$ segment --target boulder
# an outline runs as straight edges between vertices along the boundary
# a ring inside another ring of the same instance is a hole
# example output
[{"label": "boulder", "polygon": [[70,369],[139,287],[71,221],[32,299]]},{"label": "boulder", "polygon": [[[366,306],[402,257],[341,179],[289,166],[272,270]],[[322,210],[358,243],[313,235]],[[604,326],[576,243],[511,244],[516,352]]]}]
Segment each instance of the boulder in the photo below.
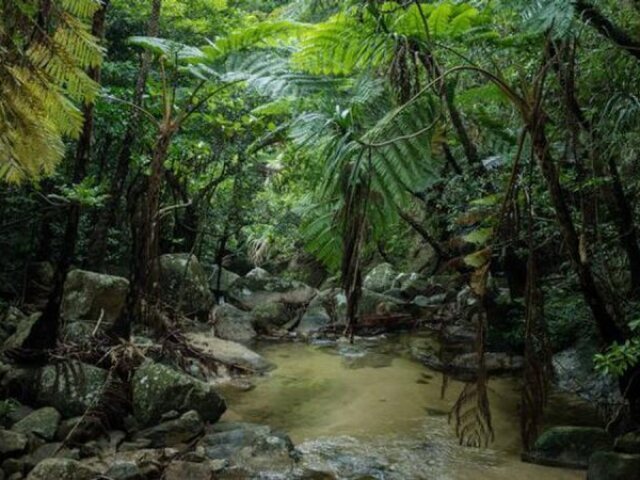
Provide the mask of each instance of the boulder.
[{"label": "boulder", "polygon": [[83,415],[87,409],[95,405],[98,401],[107,379],[107,371],[99,368],[76,361],[68,361],[39,368],[14,369],[5,376],[2,381],[2,390],[18,398],[25,398],[39,406],[52,406],[65,418],[69,418]]},{"label": "boulder", "polygon": [[156,448],[172,447],[187,443],[203,433],[204,429],[204,424],[197,412],[193,410],[185,413],[177,419],[167,421],[141,431],[134,435],[133,440],[145,439],[149,440],[149,447]]},{"label": "boulder", "polygon": [[210,334],[202,333],[188,333],[184,336],[190,344],[194,347],[215,359],[228,366],[232,366],[245,370],[262,373],[275,367],[269,362],[263,357],[244,346],[238,343],[221,339]]},{"label": "boulder", "polygon": [[34,325],[40,317],[41,313],[35,313],[27,317],[21,317],[18,321],[13,334],[6,339],[3,345],[3,350],[22,348],[25,342],[29,336]]},{"label": "boulder", "polygon": [[22,453],[26,450],[28,442],[28,437],[24,434],[17,432],[0,429],[0,458],[12,455],[18,455]]},{"label": "boulder", "polygon": [[270,303],[279,303],[297,305],[307,305],[317,293],[316,289],[310,287],[304,283],[275,276],[273,276],[264,270],[259,268],[255,268],[246,275],[236,280],[230,293],[231,299],[242,306],[251,310],[263,304]]},{"label": "boulder", "polygon": [[269,333],[275,330],[282,328],[286,323],[290,321],[292,315],[286,304],[279,302],[272,302],[259,305],[253,309],[251,313],[254,320],[254,325],[257,330],[261,332]]},{"label": "boulder", "polygon": [[66,448],[60,441],[55,443],[47,443],[40,446],[27,456],[21,458],[22,465],[20,467],[17,463],[14,468],[21,469],[28,471],[32,470],[35,466],[44,460],[50,458],[66,458],[74,460],[79,460],[80,456],[78,450]]},{"label": "boulder", "polygon": [[229,304],[225,304],[216,307],[212,313],[212,319],[216,336],[223,339],[241,343],[248,343],[255,339],[257,334],[253,326],[253,319],[251,315]]},{"label": "boulder", "polygon": [[93,480],[99,476],[99,472],[75,460],[60,458],[50,458],[39,463],[28,475],[27,480],[49,480],[53,479],[60,480]]},{"label": "boulder", "polygon": [[68,275],[65,283],[61,314],[65,322],[63,334],[76,342],[78,338],[89,339],[96,327],[96,322],[101,321],[97,332],[105,333],[120,315],[125,305],[129,282],[125,278],[81,270],[72,270]]},{"label": "boulder", "polygon": [[398,275],[397,275],[392,284],[392,289],[397,290],[402,298],[409,300],[427,291],[431,285],[429,277],[416,273],[403,273]]},{"label": "boulder", "polygon": [[640,454],[640,431],[633,432],[629,432],[621,436],[616,439],[615,444],[614,450],[618,452],[632,454]]},{"label": "boulder", "polygon": [[144,472],[135,461],[117,460],[112,463],[106,473],[106,477],[112,480],[144,480],[146,477]]},{"label": "boulder", "polygon": [[594,452],[611,450],[613,446],[613,440],[603,428],[563,426],[550,428],[538,438],[530,452],[523,454],[523,460],[532,463],[549,466],[578,469],[586,469],[589,463],[589,459]]},{"label": "boulder", "polygon": [[183,480],[187,479],[192,480],[211,480],[215,478],[214,473],[216,471],[216,467],[209,462],[201,462],[199,463],[183,461],[173,461],[165,470],[163,476],[164,480]]},{"label": "boulder", "polygon": [[[211,273],[209,277],[210,281],[210,289],[213,291],[219,290],[221,292],[227,292],[240,277],[241,276],[224,268],[219,269],[217,265],[214,265],[211,269]],[[218,273],[220,271],[220,283],[218,286]]]},{"label": "boulder", "polygon": [[60,441],[69,441],[73,443],[83,443],[99,437],[105,433],[104,428],[99,419],[94,416],[79,416],[64,420],[61,422],[56,433],[56,439]]},{"label": "boulder", "polygon": [[605,405],[619,404],[624,403],[616,380],[611,376],[606,376],[594,371],[593,356],[599,352],[597,345],[586,341],[581,341],[576,345],[553,356],[553,362],[556,384],[562,390],[575,394],[590,403]]},{"label": "boulder", "polygon": [[321,291],[309,304],[297,327],[297,331],[305,335],[320,331],[329,326],[335,324],[345,325],[346,307],[346,298],[342,290],[336,288]]},{"label": "boulder", "polygon": [[213,296],[209,288],[209,283],[204,270],[196,256],[184,252],[184,254],[164,254],[159,259],[159,278],[161,297],[163,301],[173,307],[178,308],[187,316],[197,316],[206,315],[213,304]]},{"label": "boulder", "polygon": [[214,426],[198,443],[198,447],[202,448],[206,457],[212,460],[226,460],[231,467],[247,472],[248,478],[270,478],[271,472],[290,472],[298,459],[298,453],[287,435],[273,430],[267,426],[245,423],[222,422]]},{"label": "boulder", "polygon": [[60,413],[55,408],[49,407],[45,407],[34,411],[32,413],[16,423],[12,428],[13,431],[25,434],[32,434],[47,441],[53,440],[56,434],[61,417]]},{"label": "boulder", "polygon": [[134,415],[142,426],[147,426],[160,420],[163,414],[172,411],[183,413],[194,409],[204,421],[216,422],[227,408],[223,399],[216,393],[211,385],[162,364],[150,362],[146,362],[136,370],[132,380],[132,391]]},{"label": "boulder", "polygon": [[603,451],[599,451],[590,456],[587,477],[588,480],[640,480],[640,455]]},{"label": "boulder", "polygon": [[394,282],[398,276],[398,273],[392,265],[388,263],[383,263],[373,268],[364,278],[363,283],[363,288],[376,292],[381,293],[394,287]]},{"label": "boulder", "polygon": [[28,316],[15,307],[11,306],[2,314],[0,314],[0,343],[4,343],[8,338],[16,332],[20,323]]}]

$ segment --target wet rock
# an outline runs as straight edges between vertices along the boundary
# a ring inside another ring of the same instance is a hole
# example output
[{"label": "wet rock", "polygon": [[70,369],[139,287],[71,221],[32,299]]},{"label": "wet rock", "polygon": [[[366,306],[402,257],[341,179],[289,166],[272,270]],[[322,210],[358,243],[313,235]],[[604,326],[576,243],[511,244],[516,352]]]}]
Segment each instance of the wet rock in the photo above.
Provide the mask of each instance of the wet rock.
[{"label": "wet rock", "polygon": [[109,479],[116,480],[144,480],[146,477],[143,471],[136,462],[132,461],[118,460],[120,461],[114,461],[105,474]]},{"label": "wet rock", "polygon": [[212,460],[226,460],[230,468],[243,470],[268,477],[270,472],[289,472],[298,459],[298,453],[295,449],[289,437],[285,434],[273,431],[270,427],[266,426],[244,423],[230,423],[222,422],[213,426],[209,433],[199,441],[198,446],[202,447],[206,456]]},{"label": "wet rock", "polygon": [[257,372],[264,372],[274,368],[273,364],[269,362],[263,357],[244,346],[238,343],[218,338],[210,334],[188,333],[184,335],[191,345],[226,365],[235,366],[243,370],[247,370]]},{"label": "wet rock", "polygon": [[531,451],[523,454],[523,460],[529,462],[543,465],[567,468],[584,469],[588,466],[589,458],[594,452],[611,450],[613,446],[613,440],[605,430],[600,428],[564,426],[565,427],[554,427],[544,432],[537,440]]},{"label": "wet rock", "polygon": [[50,407],[44,407],[33,412],[12,426],[12,431],[25,434],[33,434],[45,440],[50,441],[54,439],[61,417],[60,413],[54,408]]},{"label": "wet rock", "polygon": [[42,445],[29,455],[21,459],[24,463],[24,467],[25,471],[30,471],[38,464],[44,460],[50,458],[65,458],[75,460],[79,460],[80,456],[78,450],[74,449],[65,448],[62,443],[59,442],[55,443],[49,443]]},{"label": "wet rock", "polygon": [[41,462],[31,471],[26,480],[49,480],[53,479],[60,480],[92,480],[99,476],[98,472],[75,460],[67,459],[51,458]]},{"label": "wet rock", "polygon": [[125,278],[81,270],[72,270],[68,275],[65,283],[62,307],[62,317],[66,323],[62,334],[74,341],[90,339],[99,320],[100,324],[96,332],[104,334],[113,324],[124,308],[129,282]]},{"label": "wet rock", "polygon": [[186,316],[199,316],[206,315],[213,304],[213,296],[209,288],[209,282],[204,270],[199,261],[194,255],[184,253],[182,254],[164,254],[159,259],[160,274],[159,272],[160,290],[163,300],[167,302],[174,308],[179,308]]},{"label": "wet rock", "polygon": [[[297,331],[303,334],[308,334],[319,331],[333,324],[337,319],[335,315],[337,311],[346,311],[346,299],[339,289],[331,289],[319,293],[311,302],[302,317],[297,327]],[[329,312],[334,313],[333,317]]]},{"label": "wet rock", "polygon": [[213,312],[213,323],[216,336],[223,339],[241,343],[250,343],[257,335],[253,325],[253,319],[251,315],[229,304],[225,304],[216,307]]},{"label": "wet rock", "polygon": [[438,306],[444,304],[447,296],[445,292],[441,294],[433,295],[428,297],[420,295],[416,296],[411,303],[422,308]]},{"label": "wet rock", "polygon": [[28,437],[24,434],[17,432],[0,429],[0,457],[5,457],[11,455],[18,455],[26,450],[28,442]]},{"label": "wet rock", "polygon": [[133,400],[133,407],[135,416],[142,426],[147,426],[161,419],[163,414],[173,410],[183,413],[192,410],[197,411],[201,418],[206,421],[213,422],[217,421],[227,408],[223,399],[216,393],[211,385],[159,363],[148,362],[137,369],[132,380]]},{"label": "wet rock", "polygon": [[593,454],[589,461],[587,480],[640,480],[640,455],[601,451]]},{"label": "wet rock", "polygon": [[398,277],[398,273],[392,265],[388,263],[382,263],[371,270],[364,278],[363,283],[363,287],[369,290],[380,293],[390,289],[394,286],[394,280]]},{"label": "wet rock", "polygon": [[107,378],[107,371],[99,368],[76,361],[69,361],[39,368],[14,369],[5,376],[2,381],[2,389],[7,393],[18,398],[27,397],[37,405],[54,407],[61,413],[63,418],[68,418],[83,415],[88,408],[92,406],[98,401]]},{"label": "wet rock", "polygon": [[616,439],[614,449],[619,452],[623,453],[634,454],[640,454],[640,431],[626,433]]},{"label": "wet rock", "polygon": [[[448,360],[444,360],[434,353],[419,353],[417,356],[426,366],[434,370],[463,378],[472,378],[477,374],[478,368],[478,356],[476,352],[459,354]],[[487,373],[495,375],[513,373],[522,369],[523,365],[523,357],[500,352],[487,352],[485,355],[485,364]]]},{"label": "wet rock", "polygon": [[416,273],[404,273],[397,275],[392,284],[392,288],[398,290],[400,294],[400,297],[408,300],[412,299],[428,290],[431,285],[430,279],[423,275]]},{"label": "wet rock", "polygon": [[153,448],[173,447],[178,445],[187,443],[203,433],[204,429],[204,424],[196,411],[190,411],[175,419],[164,422],[137,433],[133,438],[135,440],[142,439],[146,439],[150,440],[149,446]]}]

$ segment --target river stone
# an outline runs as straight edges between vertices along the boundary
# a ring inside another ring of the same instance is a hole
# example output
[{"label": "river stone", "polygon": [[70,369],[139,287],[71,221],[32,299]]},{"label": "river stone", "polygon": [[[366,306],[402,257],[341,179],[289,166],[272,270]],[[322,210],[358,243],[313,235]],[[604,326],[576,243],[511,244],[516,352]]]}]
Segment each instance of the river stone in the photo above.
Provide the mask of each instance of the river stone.
[{"label": "river stone", "polygon": [[163,477],[164,480],[212,480],[214,478],[214,467],[208,462],[197,463],[184,461],[174,461],[165,469]]},{"label": "river stone", "polygon": [[225,304],[216,307],[213,312],[213,323],[216,336],[223,339],[241,343],[248,343],[255,339],[257,334],[253,326],[253,319],[251,315],[229,304]]},{"label": "river stone", "polygon": [[197,257],[187,253],[179,254],[166,254],[159,257],[159,277],[161,297],[163,301],[175,308],[179,308],[186,316],[199,316],[206,315],[213,304],[213,296],[209,288],[209,284],[206,274]]},{"label": "river stone", "polygon": [[594,452],[612,450],[614,441],[604,429],[591,427],[560,426],[546,430],[537,440],[531,451],[523,454],[523,460],[532,463],[549,466],[579,469],[587,469],[589,458]]},{"label": "river stone", "polygon": [[400,273],[394,280],[392,286],[392,290],[397,290],[402,298],[409,300],[426,291],[431,285],[428,277],[417,273]]},{"label": "river stone", "polygon": [[371,270],[365,277],[363,281],[363,287],[374,292],[381,293],[394,287],[394,282],[398,276],[398,273],[390,263],[382,263]]},{"label": "river stone", "polygon": [[243,277],[236,279],[230,292],[231,299],[248,309],[254,309],[259,306],[268,303],[280,303],[296,305],[307,305],[317,293],[317,290],[301,282],[270,275],[269,273],[262,269],[256,268]]},{"label": "river stone", "polygon": [[198,446],[203,448],[206,456],[212,460],[227,460],[230,466],[253,474],[248,477],[253,478],[259,474],[261,478],[269,478],[269,474],[273,472],[289,472],[298,460],[298,453],[295,449],[290,439],[286,434],[274,431],[268,426],[245,423],[222,422],[213,426],[210,432],[199,441]]},{"label": "river stone", "polygon": [[247,370],[261,373],[274,368],[273,364],[269,362],[263,357],[244,346],[238,343],[221,339],[206,333],[188,333],[184,336],[191,345],[226,365],[238,367],[243,370]]},{"label": "river stone", "polygon": [[287,323],[291,318],[291,314],[286,304],[279,302],[270,302],[258,306],[253,309],[251,313],[254,320],[254,325],[258,331],[269,333],[274,330],[277,330]]},{"label": "river stone", "polygon": [[39,463],[31,472],[28,476],[26,480],[49,480],[53,479],[60,480],[93,480],[99,476],[98,472],[75,460],[59,458],[50,458]]},{"label": "river stone", "polygon": [[54,408],[50,407],[45,407],[35,411],[15,424],[12,428],[13,431],[25,434],[34,434],[43,439],[49,441],[54,439],[61,417],[60,413]]},{"label": "river stone", "polygon": [[132,390],[134,415],[143,427],[160,420],[163,414],[172,411],[183,413],[195,409],[203,420],[215,423],[225,411],[226,405],[223,399],[216,393],[211,385],[164,365],[157,363],[147,362],[136,370],[132,380]]},{"label": "river stone", "polygon": [[112,480],[143,480],[145,477],[144,473],[135,461],[116,460],[112,463],[106,473],[106,477]]},{"label": "river stone", "polygon": [[137,433],[133,438],[134,441],[141,439],[146,439],[150,440],[149,446],[152,448],[158,448],[171,447],[186,443],[200,435],[204,430],[204,424],[197,412],[192,410],[175,419],[164,422]]},{"label": "river stone", "polygon": [[[125,278],[81,270],[72,270],[68,275],[65,282],[61,316],[67,322],[63,334],[67,335],[72,340],[77,340],[77,335],[81,335],[84,339],[89,338],[99,319],[100,321],[100,333],[106,332],[120,315],[124,307],[128,289],[129,283]],[[76,328],[66,329],[77,322]]]},{"label": "river stone", "polygon": [[593,454],[590,459],[587,476],[587,480],[640,480],[640,455],[602,451]]},{"label": "river stone", "polygon": [[19,325],[19,324],[28,316],[15,307],[11,306],[0,316],[0,343],[4,343],[9,337],[15,333]]},{"label": "river stone", "polygon": [[[241,276],[224,268],[221,269],[219,291],[222,292],[227,292],[240,277]],[[212,291],[218,290],[218,284],[217,286],[218,276],[218,266],[214,265],[211,269],[210,280],[210,287]]]},{"label": "river stone", "polygon": [[11,455],[17,455],[21,453],[26,449],[28,441],[28,437],[23,433],[1,429],[0,430],[0,457]]},{"label": "river stone", "polygon": [[87,409],[96,404],[107,380],[107,371],[94,366],[75,361],[69,361],[38,368],[15,369],[6,375],[2,382],[2,386],[4,391],[20,398],[27,398],[36,405],[43,406],[52,406],[60,412],[63,418],[68,418],[83,415]]},{"label": "river stone", "polygon": [[104,428],[99,419],[94,416],[78,416],[76,417],[70,418],[61,422],[56,433],[56,439],[60,441],[68,440],[73,443],[83,443],[96,438],[104,434],[105,433]]},{"label": "river stone", "polygon": [[54,443],[47,443],[38,447],[37,449],[27,456],[20,458],[23,462],[23,466],[21,467],[28,471],[32,470],[39,463],[48,458],[66,458],[74,460],[79,460],[80,457],[78,449],[69,449],[64,447],[63,443],[59,442]]}]

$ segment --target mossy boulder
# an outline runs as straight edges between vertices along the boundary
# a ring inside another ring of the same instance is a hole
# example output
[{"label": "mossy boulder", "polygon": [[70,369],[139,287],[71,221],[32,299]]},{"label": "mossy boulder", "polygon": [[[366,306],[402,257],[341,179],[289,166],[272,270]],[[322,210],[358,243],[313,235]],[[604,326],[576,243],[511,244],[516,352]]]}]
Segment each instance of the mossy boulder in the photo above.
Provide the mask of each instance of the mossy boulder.
[{"label": "mossy boulder", "polygon": [[149,447],[156,448],[172,447],[187,443],[203,433],[204,429],[204,424],[196,411],[189,411],[178,418],[161,423],[139,432],[134,436],[133,440],[146,439],[150,441]]},{"label": "mossy boulder", "polygon": [[0,430],[0,458],[12,455],[19,455],[26,450],[28,442],[28,437],[24,434],[17,432],[1,429]]},{"label": "mossy boulder", "polygon": [[371,270],[365,277],[363,283],[363,287],[369,290],[376,292],[381,293],[394,287],[394,282],[399,274],[391,264],[387,263],[382,263]]},{"label": "mossy boulder", "polygon": [[38,320],[41,314],[39,313],[35,313],[29,316],[23,316],[18,319],[12,334],[4,341],[3,348],[4,350],[22,348],[30,334],[32,329]]},{"label": "mossy boulder", "polygon": [[98,321],[100,321],[99,331],[104,332],[112,325],[122,312],[125,304],[129,283],[127,279],[121,277],[101,274],[82,270],[72,270],[68,275],[65,283],[62,307],[62,316],[66,323],[63,334],[77,341],[78,337],[88,338],[94,330]]},{"label": "mossy boulder", "polygon": [[252,310],[252,314],[255,328],[259,331],[268,333],[284,326],[292,318],[291,311],[283,302],[270,302],[258,306]]},{"label": "mossy boulder", "polygon": [[211,385],[162,364],[147,362],[137,369],[132,380],[132,390],[134,415],[142,426],[147,426],[160,420],[163,414],[173,411],[184,413],[194,409],[204,421],[216,422],[226,410],[225,401],[217,394]]},{"label": "mossy boulder", "polygon": [[60,458],[51,458],[42,461],[34,468],[28,476],[26,480],[49,480],[53,479],[60,480],[92,480],[99,477],[99,473],[91,468],[75,460]]},{"label": "mossy boulder", "polygon": [[543,465],[579,469],[586,469],[592,454],[599,451],[610,451],[613,447],[613,439],[604,429],[592,427],[561,426],[552,428],[544,432],[537,440],[532,450],[523,455],[523,460]]},{"label": "mossy boulder", "polygon": [[[218,265],[214,265],[211,269],[211,272],[209,276],[210,282],[210,287],[212,291],[218,290],[221,292],[227,292],[240,277],[241,276],[224,268],[219,269]],[[218,275],[219,277],[219,285],[218,282]]]},{"label": "mossy boulder", "polygon": [[228,366],[236,367],[242,370],[246,370],[254,372],[264,372],[274,368],[274,365],[258,354],[241,344],[234,342],[218,338],[208,333],[188,333],[184,336],[192,346],[224,364]]},{"label": "mossy boulder", "polygon": [[593,454],[590,458],[587,477],[588,480],[640,480],[640,455],[636,454],[629,454],[614,452],[600,451]]},{"label": "mossy boulder", "polygon": [[301,282],[272,275],[263,269],[255,268],[246,275],[236,280],[233,284],[230,294],[232,300],[244,308],[252,310],[261,305],[272,303],[279,303],[295,305],[307,305],[316,294],[317,290]]},{"label": "mossy boulder", "polygon": [[52,406],[65,418],[83,415],[87,409],[93,406],[98,402],[107,378],[107,371],[99,368],[76,361],[69,361],[38,368],[15,369],[5,375],[2,381],[2,391],[19,399],[38,406]]},{"label": "mossy boulder", "polygon": [[230,304],[225,304],[216,307],[213,312],[213,319],[215,334],[220,338],[240,343],[248,343],[254,340],[257,334],[253,326],[253,319],[252,315],[237,308]]},{"label": "mossy boulder", "polygon": [[619,452],[633,454],[640,454],[640,431],[626,433],[616,439],[615,444],[614,450]]},{"label": "mossy boulder", "polygon": [[187,253],[166,254],[159,257],[159,281],[162,301],[175,308],[179,308],[186,316],[206,316],[214,301],[212,292],[210,290],[207,276],[197,257]]},{"label": "mossy boulder", "polygon": [[49,441],[53,440],[56,434],[61,417],[60,413],[55,408],[49,407],[44,407],[33,412],[12,426],[13,431],[25,434],[32,434],[45,440]]}]

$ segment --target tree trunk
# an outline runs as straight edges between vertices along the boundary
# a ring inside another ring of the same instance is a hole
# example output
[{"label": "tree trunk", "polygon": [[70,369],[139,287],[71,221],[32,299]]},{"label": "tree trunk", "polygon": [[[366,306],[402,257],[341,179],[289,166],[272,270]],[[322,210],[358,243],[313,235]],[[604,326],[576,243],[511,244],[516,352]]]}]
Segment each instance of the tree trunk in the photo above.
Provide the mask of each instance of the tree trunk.
[{"label": "tree trunk", "polygon": [[[139,135],[141,126],[141,113],[139,109],[142,105],[148,75],[151,67],[152,57],[151,53],[145,52],[142,56],[140,67],[137,78],[132,102],[133,106],[118,158],[115,171],[112,178],[109,189],[109,196],[103,211],[96,224],[89,241],[89,249],[86,262],[89,267],[96,270],[103,270],[108,248],[107,242],[109,229],[114,225],[124,190],[134,146]],[[162,0],[153,0],[150,17],[147,26],[147,36],[154,37],[158,35]]]},{"label": "tree trunk", "polygon": [[[68,272],[73,262],[79,233],[79,227],[81,212],[81,205],[74,202],[69,208],[62,247],[54,276],[53,287],[44,310],[41,316],[32,329],[24,345],[26,349],[41,350],[55,347],[58,335],[61,304],[63,299],[64,287]],[[83,108],[84,123],[76,148],[72,181],[75,186],[85,180],[87,167],[90,158],[94,119],[94,104],[85,104]],[[92,35],[99,39],[104,38],[106,13],[109,5],[109,0],[104,0],[101,7],[94,15],[92,26]],[[100,67],[92,67],[88,72],[90,79],[100,83]]]}]

